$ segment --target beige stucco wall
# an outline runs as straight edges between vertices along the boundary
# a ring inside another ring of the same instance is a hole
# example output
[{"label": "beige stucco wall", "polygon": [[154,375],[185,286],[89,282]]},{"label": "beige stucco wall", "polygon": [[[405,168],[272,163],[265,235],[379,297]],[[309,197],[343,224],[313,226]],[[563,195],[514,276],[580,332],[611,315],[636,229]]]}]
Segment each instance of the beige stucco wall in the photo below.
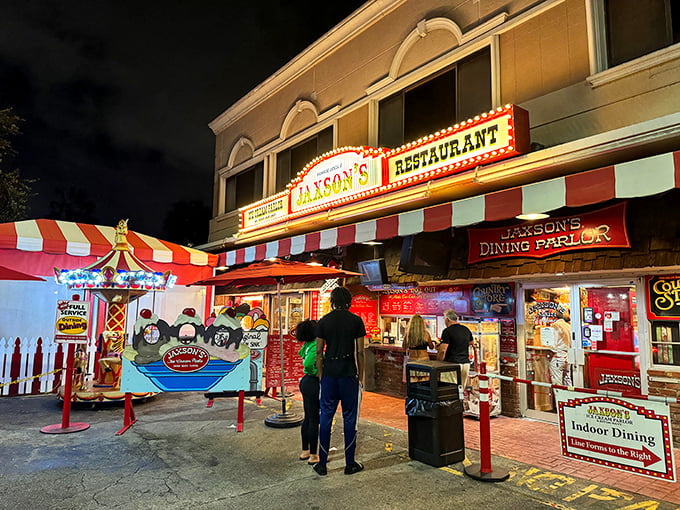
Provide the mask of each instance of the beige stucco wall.
[{"label": "beige stucco wall", "polygon": [[[216,135],[216,169],[226,166],[232,144],[241,136],[249,137],[257,148],[278,138],[285,118],[298,99],[309,100],[316,105],[320,114],[337,105],[343,108],[365,97],[367,87],[387,76],[394,57],[402,42],[421,20],[439,17],[447,17],[453,20],[465,31],[502,10],[511,15],[533,3],[527,0],[510,2],[460,0],[453,2],[444,0],[432,1],[410,0],[391,12],[294,79],[275,94],[267,98],[253,110]],[[444,52],[456,47],[458,42],[449,34],[439,31],[434,31],[413,47],[404,60],[400,70],[400,74],[419,66]]]},{"label": "beige stucco wall", "polygon": [[[569,0],[542,3],[534,1],[407,0],[366,27],[341,46],[333,49],[312,65],[306,67],[304,54],[290,64],[300,66],[300,73],[279,89],[262,97],[260,102],[227,125],[221,126],[216,136],[215,164],[216,168],[214,211],[216,216],[211,225],[211,242],[234,233],[237,227],[232,215],[219,215],[218,172],[224,172],[234,144],[241,137],[247,137],[255,147],[255,156],[261,158],[263,149],[271,155],[317,131],[314,111],[303,109],[290,119],[284,139],[280,138],[283,122],[299,100],[312,102],[325,127],[329,121],[336,121],[336,146],[365,145],[370,139],[368,88],[386,79],[401,45],[422,19],[447,18],[455,22],[464,34],[503,13],[507,13],[506,25],[513,23],[513,17],[545,4],[548,9],[508,29],[499,30],[498,40],[500,104],[515,103],[529,111],[532,141],[550,147],[680,111],[680,77],[676,60],[594,87],[588,81],[590,70],[586,8],[586,0]],[[397,78],[422,69],[434,74],[433,60],[457,52],[458,42],[452,33],[442,29],[432,31],[415,42],[404,56],[397,73]],[[378,101],[397,89],[375,91],[370,99]],[[253,99],[247,97],[227,112],[225,116]]]},{"label": "beige stucco wall", "polygon": [[368,106],[364,106],[353,111],[339,119],[338,124],[338,128],[337,143],[338,147],[353,146],[363,146],[368,144]]}]

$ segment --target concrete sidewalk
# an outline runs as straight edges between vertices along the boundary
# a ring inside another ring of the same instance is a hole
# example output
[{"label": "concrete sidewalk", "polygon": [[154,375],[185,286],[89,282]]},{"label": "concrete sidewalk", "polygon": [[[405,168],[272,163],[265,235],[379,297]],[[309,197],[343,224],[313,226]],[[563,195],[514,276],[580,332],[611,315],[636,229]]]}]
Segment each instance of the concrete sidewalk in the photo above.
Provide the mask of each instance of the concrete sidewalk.
[{"label": "concrete sidewalk", "polygon": [[[491,484],[478,482],[463,475],[463,463],[437,469],[407,457],[407,432],[363,415],[360,423],[358,457],[366,465],[366,470],[350,477],[343,474],[341,417],[338,413],[332,445],[338,449],[331,457],[328,477],[318,477],[305,462],[299,461],[300,429],[274,429],[264,426],[264,418],[280,410],[280,402],[266,398],[260,407],[252,400],[246,400],[244,432],[236,433],[236,399],[218,399],[212,408],[206,408],[206,401],[200,393],[162,394],[135,406],[138,422],[122,436],[114,436],[123,424],[123,407],[74,408],[71,420],[91,423],[87,431],[64,435],[40,434],[40,427],[61,422],[61,406],[54,396],[0,398],[0,460],[0,508],[16,510],[31,509],[154,508],[324,509],[371,508],[379,509],[412,508],[416,505],[435,508],[602,508],[606,509],[641,508],[672,509],[675,505],[639,494],[624,492],[598,482],[494,455],[493,466],[507,469],[512,477],[506,482]],[[476,421],[465,419],[467,454],[472,461],[479,460],[474,444]],[[492,437],[496,437],[499,424],[521,422],[525,420],[495,419],[492,423]],[[292,411],[301,413],[301,403],[292,399]],[[371,395],[367,393],[364,410],[369,414]],[[530,431],[523,427],[521,435],[527,439]],[[547,445],[536,445],[533,449],[538,452]]]}]

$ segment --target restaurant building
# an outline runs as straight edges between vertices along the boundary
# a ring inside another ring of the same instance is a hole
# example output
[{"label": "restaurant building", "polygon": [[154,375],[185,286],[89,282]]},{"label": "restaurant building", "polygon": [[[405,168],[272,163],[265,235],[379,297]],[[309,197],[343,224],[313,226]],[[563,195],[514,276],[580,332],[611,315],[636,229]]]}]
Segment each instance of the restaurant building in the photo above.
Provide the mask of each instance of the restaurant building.
[{"label": "restaurant building", "polygon": [[[435,337],[441,333],[444,309],[455,308],[483,346],[477,355],[505,375],[556,382],[549,365],[557,349],[552,324],[561,313],[570,315],[572,337],[561,382],[601,389],[680,397],[680,128],[680,11],[669,0],[559,0],[492,2],[484,1],[385,0],[369,1],[210,123],[216,138],[213,216],[207,250],[219,252],[221,264],[231,267],[275,256],[306,260],[313,258],[364,273],[363,284],[354,281],[355,305],[371,329],[369,390],[403,395],[401,342],[404,321],[415,312],[424,315]],[[506,415],[555,419],[552,393],[503,383],[496,390],[496,409]],[[302,317],[322,315],[326,288],[288,289],[287,298]],[[671,406],[676,439],[680,414]],[[261,304],[269,297],[252,292],[250,299]]]}]

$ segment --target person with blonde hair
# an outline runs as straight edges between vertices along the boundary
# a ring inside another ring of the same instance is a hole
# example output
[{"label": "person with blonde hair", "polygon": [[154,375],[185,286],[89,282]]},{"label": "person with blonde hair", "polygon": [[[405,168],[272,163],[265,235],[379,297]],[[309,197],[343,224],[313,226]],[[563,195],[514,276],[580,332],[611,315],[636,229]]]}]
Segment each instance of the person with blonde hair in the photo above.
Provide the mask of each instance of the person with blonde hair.
[{"label": "person with blonde hair", "polygon": [[[429,360],[428,348],[434,349],[434,343],[429,333],[426,328],[425,321],[418,313],[411,317],[408,324],[404,341],[402,346],[404,351],[404,359],[403,382],[406,382],[406,364],[410,361],[425,360]],[[413,376],[412,379],[417,379],[418,376]]]}]

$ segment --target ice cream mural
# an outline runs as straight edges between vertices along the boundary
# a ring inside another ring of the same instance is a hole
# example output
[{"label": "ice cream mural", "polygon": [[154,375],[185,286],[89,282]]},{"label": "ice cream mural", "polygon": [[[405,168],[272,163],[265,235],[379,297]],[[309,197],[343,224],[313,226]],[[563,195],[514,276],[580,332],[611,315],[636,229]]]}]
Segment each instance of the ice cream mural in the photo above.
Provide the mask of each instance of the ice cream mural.
[{"label": "ice cream mural", "polygon": [[261,309],[244,310],[224,309],[215,317],[210,317],[204,326],[193,308],[185,308],[171,326],[148,309],[142,310],[134,326],[132,342],[125,347],[122,354],[121,392],[160,391],[213,391],[260,390],[262,371],[262,351],[266,347],[269,324]]}]

